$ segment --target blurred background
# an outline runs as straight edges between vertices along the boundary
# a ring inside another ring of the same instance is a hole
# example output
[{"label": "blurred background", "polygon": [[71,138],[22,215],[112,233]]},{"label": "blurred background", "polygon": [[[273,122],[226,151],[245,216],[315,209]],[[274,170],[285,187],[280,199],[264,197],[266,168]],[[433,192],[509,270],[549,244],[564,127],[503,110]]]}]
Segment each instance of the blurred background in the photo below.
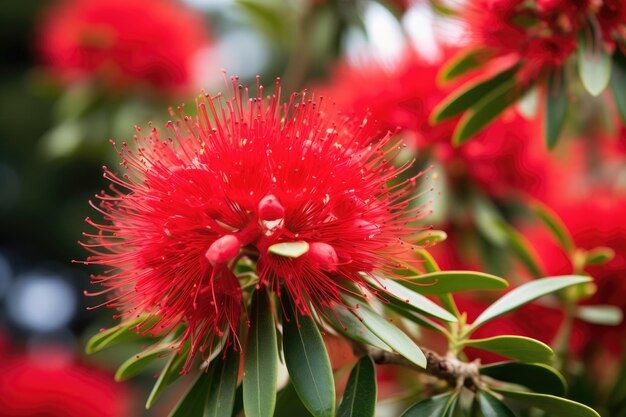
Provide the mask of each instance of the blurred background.
[{"label": "blurred background", "polygon": [[[224,89],[225,76],[237,74],[243,84],[255,85],[258,74],[268,87],[280,76],[284,92],[310,87],[333,98],[338,111],[377,118],[382,130],[396,131],[409,146],[406,157],[416,157],[419,169],[434,165],[429,178],[434,213],[427,222],[448,231],[449,242],[433,250],[443,267],[487,270],[521,282],[530,275],[493,222],[506,221],[534,244],[524,255],[530,259],[549,271],[563,271],[562,256],[527,213],[530,202],[542,201],[559,212],[580,246],[608,246],[613,252],[626,247],[622,191],[626,183],[624,164],[625,131],[603,99],[575,95],[576,112],[565,131],[565,138],[551,154],[545,149],[536,113],[543,111],[531,94],[467,145],[455,149],[449,145],[454,125],[431,125],[427,119],[435,106],[451,89],[438,84],[437,75],[444,61],[469,40],[464,23],[453,15],[457,2],[410,0],[33,0],[8,2],[0,16],[0,194],[0,416],[140,416],[154,373],[121,384],[113,381],[116,366],[142,349],[140,345],[129,345],[87,358],[83,352],[85,339],[113,323],[110,309],[87,309],[103,302],[101,297],[84,297],[93,269],[71,262],[87,257],[77,243],[86,227],[83,220],[94,212],[87,202],[107,185],[102,176],[102,165],[117,166],[116,151],[109,141],[132,141],[135,126],[161,126],[169,119],[168,108],[192,103],[199,91],[214,93]],[[611,365],[621,363],[622,327],[599,331],[584,324],[574,332],[572,349],[579,363],[596,365],[597,358],[609,355]],[[602,325],[617,323],[624,304],[623,280],[624,258],[620,254],[610,273],[594,302],[617,307]],[[504,325],[550,342],[558,331],[559,317],[540,329],[532,327],[537,318],[560,314],[552,306],[538,306],[541,310]],[[583,385],[601,376],[612,385],[620,367],[602,365],[600,373],[578,372]],[[149,415],[166,416],[178,396],[173,391]],[[589,342],[601,334],[607,344],[591,348]],[[467,311],[487,300],[465,300]],[[578,399],[594,405],[603,400],[592,397]],[[592,189],[596,205],[588,203]]]}]

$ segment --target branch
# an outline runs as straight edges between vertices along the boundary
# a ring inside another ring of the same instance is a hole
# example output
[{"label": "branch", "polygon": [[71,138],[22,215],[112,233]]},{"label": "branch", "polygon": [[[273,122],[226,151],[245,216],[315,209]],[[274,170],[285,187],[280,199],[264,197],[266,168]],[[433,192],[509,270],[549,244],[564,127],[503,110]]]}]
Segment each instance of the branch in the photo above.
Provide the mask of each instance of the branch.
[{"label": "branch", "polygon": [[354,343],[353,348],[357,356],[370,356],[376,364],[392,364],[407,367],[447,382],[451,387],[456,388],[463,386],[475,392],[481,385],[481,379],[479,371],[478,361],[468,363],[460,361],[456,358],[451,356],[444,357],[426,348],[420,347],[427,360],[426,368],[422,368],[400,355],[370,346],[358,344]]}]

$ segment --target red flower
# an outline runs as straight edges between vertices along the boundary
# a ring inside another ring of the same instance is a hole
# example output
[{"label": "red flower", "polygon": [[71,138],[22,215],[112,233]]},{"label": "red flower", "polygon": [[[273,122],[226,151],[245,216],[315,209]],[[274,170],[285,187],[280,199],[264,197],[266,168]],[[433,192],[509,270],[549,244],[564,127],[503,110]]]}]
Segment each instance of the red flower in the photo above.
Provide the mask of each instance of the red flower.
[{"label": "red flower", "polygon": [[[104,224],[89,223],[99,230],[87,246],[94,254],[87,262],[112,268],[93,280],[114,294],[107,304],[131,315],[146,313],[158,321],[151,329],[146,322],[138,329],[163,335],[182,323],[189,325],[181,340],[192,340],[190,360],[197,350],[204,351],[216,335],[221,335],[228,327],[236,334],[242,303],[240,283],[231,270],[243,255],[257,262],[258,288],[269,287],[280,295],[284,290],[295,302],[300,312],[309,315],[311,307],[321,310],[341,301],[340,295],[348,282],[364,285],[363,273],[396,268],[392,257],[405,253],[403,238],[418,230],[409,223],[424,215],[421,207],[410,208],[416,178],[387,183],[400,177],[408,166],[397,168],[390,162],[400,147],[391,146],[391,136],[377,137],[370,125],[337,116],[324,100],[293,96],[285,105],[279,100],[280,88],[272,98],[263,99],[263,87],[258,87],[257,98],[248,98],[248,90],[234,86],[236,93],[229,92],[229,99],[207,96],[198,101],[198,116],[184,116],[167,126],[170,137],[164,142],[155,128],[146,137],[138,130],[136,152],[124,145],[120,153],[127,174],[121,177],[105,169],[105,177],[126,190],[100,196]],[[296,252],[283,257],[278,243],[289,243]]]},{"label": "red flower", "polygon": [[543,189],[541,180],[547,161],[547,155],[537,143],[532,140],[533,128],[524,118],[512,112],[495,121],[470,142],[459,148],[451,146],[451,139],[457,120],[451,120],[432,125],[429,118],[436,105],[452,91],[452,86],[440,86],[437,81],[437,75],[445,58],[436,62],[428,62],[411,51],[407,51],[402,61],[390,68],[373,63],[363,68],[355,68],[344,65],[337,69],[327,92],[345,113],[366,116],[379,122],[383,130],[402,131],[408,137],[413,138],[413,146],[418,156],[428,151],[441,161],[452,181],[463,181],[468,177],[492,195],[500,196],[515,190],[521,190],[536,195],[542,195]]},{"label": "red flower", "polygon": [[201,18],[177,3],[167,0],[62,0],[45,14],[39,29],[38,44],[44,61],[54,73],[69,82],[74,81],[77,77],[95,79],[105,84],[107,88],[122,90],[140,84],[146,84],[156,89],[169,91],[189,86],[190,80],[190,65],[193,55],[208,41]]},{"label": "red flower", "polygon": [[111,376],[97,369],[72,362],[64,353],[46,348],[35,357],[21,356],[4,356],[0,361],[0,413],[3,417],[33,417],[37,416],[54,417],[123,417],[131,415],[131,398],[124,385],[115,383]]}]

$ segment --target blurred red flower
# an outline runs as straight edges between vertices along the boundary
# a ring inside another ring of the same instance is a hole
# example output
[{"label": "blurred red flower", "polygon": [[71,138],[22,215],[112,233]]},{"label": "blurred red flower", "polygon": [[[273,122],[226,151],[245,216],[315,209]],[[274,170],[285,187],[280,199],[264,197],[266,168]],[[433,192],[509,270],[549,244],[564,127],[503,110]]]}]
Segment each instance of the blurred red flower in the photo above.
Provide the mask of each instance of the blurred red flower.
[{"label": "blurred red flower", "polygon": [[9,417],[131,417],[131,397],[125,385],[116,383],[110,375],[96,368],[76,363],[64,352],[54,349],[41,349],[34,355],[4,355],[0,360],[0,416]]},{"label": "blurred red flower", "polygon": [[[193,342],[189,357],[211,346],[211,340],[229,327],[236,336],[241,308],[241,287],[231,270],[242,255],[257,261],[258,288],[268,286],[279,294],[286,290],[302,314],[310,314],[311,305],[320,311],[342,301],[343,281],[366,285],[362,274],[379,269],[390,271],[398,266],[393,257],[409,250],[401,239],[419,230],[409,223],[425,215],[421,206],[411,207],[416,178],[410,177],[389,185],[388,181],[398,179],[408,167],[393,166],[393,155],[400,151],[389,135],[379,138],[369,124],[359,124],[333,113],[324,100],[292,95],[288,103],[281,103],[279,84],[275,95],[266,100],[260,86],[254,99],[234,81],[225,103],[221,95],[199,99],[197,117],[184,116],[167,126],[171,137],[163,141],[155,128],[146,137],[138,130],[136,152],[124,144],[120,153],[127,173],[120,177],[106,169],[105,175],[113,184],[127,190],[99,196],[104,224],[89,223],[99,229],[84,246],[94,253],[86,262],[113,268],[93,280],[113,295],[107,304],[125,311],[128,318],[144,312],[156,318],[155,326],[139,325],[140,329],[163,335],[182,323],[189,324],[181,339]],[[288,243],[295,254],[283,256],[275,245]]]},{"label": "blurred red flower", "polygon": [[532,138],[535,126],[513,110],[494,122],[470,142],[458,148],[451,146],[452,135],[458,118],[431,125],[429,118],[436,105],[453,90],[454,85],[441,85],[436,78],[441,66],[453,51],[445,51],[442,59],[430,63],[415,52],[407,50],[402,61],[390,67],[375,62],[363,67],[353,67],[345,64],[338,67],[325,93],[335,100],[339,109],[345,113],[373,119],[379,122],[383,131],[400,131],[412,140],[413,148],[418,157],[429,153],[442,162],[452,182],[464,182],[468,177],[490,194],[496,196],[518,191],[523,191],[540,197],[544,191],[543,180],[549,155]]},{"label": "blurred red flower", "polygon": [[94,79],[104,84],[106,88],[122,90],[140,85],[147,85],[161,92],[168,92],[189,86],[191,80],[190,65],[194,54],[209,42],[202,18],[173,0],[61,0],[45,13],[38,29],[38,45],[44,63],[48,65],[52,72],[68,83],[83,78]]}]

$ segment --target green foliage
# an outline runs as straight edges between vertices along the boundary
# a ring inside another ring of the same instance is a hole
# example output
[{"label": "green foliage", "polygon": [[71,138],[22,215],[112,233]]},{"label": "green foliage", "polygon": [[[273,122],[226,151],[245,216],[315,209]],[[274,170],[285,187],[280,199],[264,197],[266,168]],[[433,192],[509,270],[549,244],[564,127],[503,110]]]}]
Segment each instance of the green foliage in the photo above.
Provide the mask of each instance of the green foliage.
[{"label": "green foliage", "polygon": [[158,398],[166,388],[182,376],[184,366],[188,356],[188,352],[190,347],[188,342],[177,352],[172,353],[169,360],[161,372],[149,395],[146,405],[146,409],[150,409],[154,404]]},{"label": "green foliage", "polygon": [[466,49],[462,50],[453,57],[449,59],[441,69],[439,75],[440,82],[441,81],[447,82],[462,76],[473,70],[480,68],[486,64],[491,53],[487,48],[477,47],[476,48]]},{"label": "green foliage", "polygon": [[475,328],[491,320],[545,295],[553,293],[568,287],[585,283],[590,282],[591,278],[583,276],[569,275],[571,276],[564,276],[544,278],[529,282],[521,285],[506,294],[483,311],[471,326]]},{"label": "green foliage", "polygon": [[416,292],[427,295],[437,295],[453,293],[465,291],[482,291],[506,289],[509,286],[507,281],[494,275],[472,271],[441,271],[424,274],[398,281],[403,285]]},{"label": "green foliage", "polygon": [[477,396],[479,406],[482,413],[484,417],[515,417],[512,411],[501,401],[493,395],[486,391],[481,391]]},{"label": "green foliage", "polygon": [[87,343],[85,349],[88,354],[98,353],[101,350],[119,343],[137,339],[141,337],[137,333],[130,330],[147,319],[143,318],[136,318],[136,319],[122,323],[109,329],[103,331],[91,337]]},{"label": "green foliage", "polygon": [[302,402],[314,417],[333,417],[335,408],[335,388],[332,370],[324,342],[313,317],[299,315],[293,307],[291,302],[285,302],[285,315],[283,319],[283,346],[286,365],[289,372],[291,381]]},{"label": "green foliage", "polygon": [[255,291],[250,309],[250,327],[246,347],[244,361],[243,388],[243,397],[245,413],[249,417],[272,417],[276,402],[278,363],[278,350],[275,323],[270,300],[266,291]]},{"label": "green foliage", "polygon": [[342,399],[337,412],[337,417],[374,417],[377,398],[377,390],[376,371],[371,358],[366,356],[359,360],[352,370],[349,377]]},{"label": "green foliage", "polygon": [[531,338],[519,336],[496,336],[491,338],[469,340],[464,342],[464,346],[468,346],[492,352],[508,358],[526,362],[538,362],[547,363],[553,358],[554,354],[551,348],[545,344],[541,342]]},{"label": "green foliage", "polygon": [[506,397],[527,405],[533,407],[540,409],[557,417],[601,417],[598,413],[589,407],[585,405],[563,398],[550,395],[519,391],[514,391],[494,388],[493,390],[501,394]]},{"label": "green foliage", "polygon": [[207,373],[209,373],[211,378],[211,384],[206,393],[206,401],[204,404],[204,412],[203,417],[218,417],[231,415],[234,409],[238,378],[240,354],[231,348],[227,348],[225,357],[219,356],[211,361]]},{"label": "green foliage", "polygon": [[611,62],[610,57],[606,51],[604,46],[604,42],[601,34],[597,33],[594,25],[588,25],[586,30],[581,30],[578,39],[578,51],[577,56],[578,72],[584,86],[589,93],[594,96],[598,96],[608,85],[611,78]]},{"label": "green foliage", "polygon": [[278,243],[273,245],[268,248],[268,253],[285,257],[292,258],[297,258],[305,254],[309,251],[309,243],[302,241],[296,241],[294,242],[288,242]]},{"label": "green foliage", "polygon": [[458,393],[447,393],[423,400],[414,405],[405,411],[400,417],[451,417],[458,398]]},{"label": "green foliage", "polygon": [[562,69],[561,71],[554,71],[549,75],[546,91],[545,126],[545,131],[546,143],[549,150],[555,147],[565,121],[568,106],[567,87],[565,73]]},{"label": "green foliage", "polygon": [[485,375],[493,378],[497,380],[523,386],[538,393],[560,396],[564,396],[567,389],[567,385],[563,376],[557,371],[551,367],[544,364],[513,362],[502,362],[481,367],[480,370],[481,375]]}]

